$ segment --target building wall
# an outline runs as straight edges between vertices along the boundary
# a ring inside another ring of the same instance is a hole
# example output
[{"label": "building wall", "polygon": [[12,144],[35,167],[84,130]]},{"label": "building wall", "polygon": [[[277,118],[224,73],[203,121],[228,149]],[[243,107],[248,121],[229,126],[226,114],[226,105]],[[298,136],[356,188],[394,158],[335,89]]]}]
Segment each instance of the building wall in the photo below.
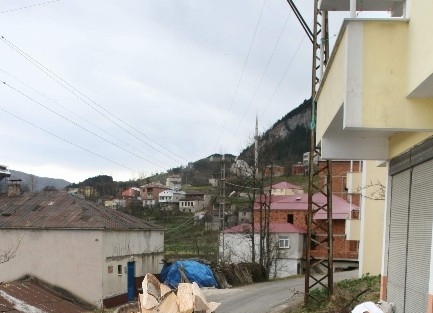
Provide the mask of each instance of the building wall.
[{"label": "building wall", "polygon": [[0,247],[9,247],[19,243],[15,257],[8,262],[1,264],[0,269],[0,278],[5,282],[19,279],[26,275],[32,275],[50,284],[66,289],[83,300],[98,306],[102,303],[102,292],[101,288],[102,282],[101,260],[103,237],[101,231],[79,230],[36,230],[18,229],[16,230],[0,230]]},{"label": "building wall", "polygon": [[[319,92],[320,92],[320,101],[326,104],[328,106],[321,105],[317,105],[317,122],[316,137],[319,141],[323,136],[328,126],[329,126],[339,110],[341,106],[346,101],[345,85],[347,78],[345,74],[347,69],[347,49],[338,49],[332,57],[330,62],[326,70],[326,76],[322,82]],[[348,46],[348,39],[347,32],[344,32],[339,46]],[[338,86],[332,83],[327,84],[326,81],[334,82],[338,82]],[[336,45],[337,47],[338,41]]]},{"label": "building wall", "polygon": [[[331,170],[332,174],[332,193],[349,202],[357,206],[361,205],[360,204],[360,194],[355,194],[349,195],[347,191],[346,185],[347,179],[347,175],[351,170],[351,161],[337,161],[333,160],[331,164],[332,168]],[[352,172],[361,172],[362,168],[362,161],[352,161]],[[323,186],[324,182],[326,181],[326,177],[322,171],[319,174],[320,183],[319,181],[320,187]],[[321,161],[323,162],[319,162],[319,168],[326,166],[326,162]]]},{"label": "building wall", "polygon": [[[102,294],[103,298],[112,297],[127,292],[127,275],[126,271],[128,262],[135,261],[135,277],[144,277],[147,273],[158,274],[162,267],[162,263],[164,248],[164,235],[163,231],[158,230],[148,231],[112,231],[103,233],[103,246],[101,258],[103,277],[103,287]],[[122,267],[122,272],[118,273],[118,266]]]},{"label": "building wall", "polygon": [[[334,257],[342,259],[358,259],[358,242],[356,241],[346,240],[345,233],[345,220],[333,220],[333,224],[334,244],[333,248],[334,250]],[[287,223],[287,217],[289,214],[293,214],[293,225],[301,228],[306,230],[306,211],[279,210],[271,211],[270,221],[276,223]],[[316,252],[311,252],[315,256],[324,256],[327,251],[323,248],[319,246],[315,248]],[[259,221],[259,214],[258,210],[254,210],[254,217],[255,221]],[[320,238],[321,234],[321,230],[318,230],[317,234]]]},{"label": "building wall", "polygon": [[431,12],[433,12],[433,2],[428,0],[412,0],[410,3],[410,14],[408,50],[408,56],[409,60],[408,65],[408,87],[405,92],[410,93],[425,80],[433,74],[433,60],[431,57],[433,54],[433,38],[430,36],[426,36],[425,30],[431,28]]},{"label": "building wall", "polygon": [[[278,241],[279,235],[289,236],[290,246],[289,248],[280,249],[274,248],[272,254],[272,265],[270,269],[270,277],[275,278],[280,278],[298,274],[301,268],[298,264],[301,264],[303,253],[304,235],[296,233],[286,233],[282,234],[271,234],[271,245],[275,247]],[[227,233],[223,235],[220,235],[220,256],[224,255],[224,259],[230,262],[236,263],[245,262],[251,262],[252,257],[251,252],[252,243],[251,242],[251,233]],[[255,240],[256,262],[259,258],[260,245],[259,242],[260,238],[259,234],[255,234],[254,239]],[[224,241],[224,252],[222,249],[223,243]]]},{"label": "building wall", "polygon": [[361,236],[359,252],[359,276],[369,273],[372,275],[379,275],[381,271],[382,260],[381,255],[383,248],[384,225],[385,203],[385,199],[379,199],[377,196],[377,188],[380,188],[379,183],[386,188],[387,172],[386,167],[377,167],[375,161],[365,161],[362,182],[363,186],[371,185],[372,187],[362,188],[362,203],[360,211],[361,223]]}]

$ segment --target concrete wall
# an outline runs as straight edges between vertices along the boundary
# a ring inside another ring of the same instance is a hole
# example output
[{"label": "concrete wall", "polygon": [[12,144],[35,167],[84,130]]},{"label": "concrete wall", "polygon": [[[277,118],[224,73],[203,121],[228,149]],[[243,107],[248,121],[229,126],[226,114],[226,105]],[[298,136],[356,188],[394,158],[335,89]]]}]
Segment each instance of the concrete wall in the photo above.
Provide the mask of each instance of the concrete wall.
[{"label": "concrete wall", "polygon": [[387,167],[377,167],[375,161],[365,161],[362,180],[362,205],[360,210],[361,222],[361,236],[359,254],[359,276],[369,273],[372,275],[379,275],[381,272],[381,264],[382,260],[381,255],[383,248],[384,225],[385,203],[385,199],[378,196],[377,189],[382,188],[381,185],[386,189],[387,179]]},{"label": "concrete wall", "polygon": [[[118,294],[126,293],[127,280],[125,269],[128,261],[136,261],[136,271],[135,276],[144,276],[147,272],[154,273],[159,273],[162,265],[164,237],[162,231],[118,231],[104,232],[97,230],[0,230],[0,247],[7,247],[19,244],[16,254],[16,257],[0,266],[0,276],[3,281],[12,281],[27,275],[34,276],[48,283],[65,289],[83,300],[97,306],[101,305],[103,299]],[[122,268],[121,275],[116,271],[119,264]]]},{"label": "concrete wall", "polygon": [[[164,247],[164,233],[161,231],[112,231],[103,233],[103,246],[101,258],[102,272],[103,299],[109,297],[127,292],[127,277],[126,270],[128,261],[135,261],[135,277],[143,276],[148,273],[158,274],[162,267],[162,263]],[[118,273],[118,266],[121,266],[123,272]]]},{"label": "concrete wall", "polygon": [[431,85],[432,85],[433,63],[433,37],[426,34],[426,30],[431,28],[431,12],[433,12],[433,2],[429,0],[408,0],[410,3],[410,14],[408,50],[408,75],[407,79],[408,87],[404,90],[408,93],[411,93],[424,83],[428,83],[426,87],[430,87],[430,93],[432,92]]},{"label": "concrete wall", "polygon": [[94,305],[100,305],[102,297],[102,280],[101,261],[103,237],[101,231],[77,230],[0,230],[0,247],[4,248],[19,243],[15,258],[5,263],[0,265],[0,276],[2,281],[14,281],[28,274],[65,289],[84,300]]},{"label": "concrete wall", "polygon": [[[272,248],[272,265],[270,271],[270,277],[275,278],[280,278],[298,274],[298,264],[300,264],[303,255],[304,235],[295,233],[286,233],[282,234],[271,234],[271,247],[277,247],[279,235],[288,236],[289,238],[290,244],[289,248]],[[224,259],[230,262],[236,263],[245,262],[251,262],[252,258],[251,253],[252,242],[251,241],[251,233],[226,233],[223,238],[222,233],[220,236],[220,256],[223,256],[222,244],[224,241]],[[255,245],[256,261],[258,261],[260,248],[259,240],[260,240],[259,234],[255,234]]]}]

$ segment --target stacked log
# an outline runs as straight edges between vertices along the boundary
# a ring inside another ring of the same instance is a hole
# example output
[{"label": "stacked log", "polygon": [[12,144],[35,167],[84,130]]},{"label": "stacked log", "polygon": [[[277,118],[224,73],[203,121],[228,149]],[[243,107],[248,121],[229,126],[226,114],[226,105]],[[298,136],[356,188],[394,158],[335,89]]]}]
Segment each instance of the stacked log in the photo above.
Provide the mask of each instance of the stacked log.
[{"label": "stacked log", "polygon": [[177,293],[173,292],[166,284],[161,284],[157,278],[151,274],[146,274],[142,284],[143,293],[139,295],[139,307],[141,313],[213,313],[220,304],[221,303],[207,302],[199,287],[195,282],[191,283],[180,283],[178,287]]}]

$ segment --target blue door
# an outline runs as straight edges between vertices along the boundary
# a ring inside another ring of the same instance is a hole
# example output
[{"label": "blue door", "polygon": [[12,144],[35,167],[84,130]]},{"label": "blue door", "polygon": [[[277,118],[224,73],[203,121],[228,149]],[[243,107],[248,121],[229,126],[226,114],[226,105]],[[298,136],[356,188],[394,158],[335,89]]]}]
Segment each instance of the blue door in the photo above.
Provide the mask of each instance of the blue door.
[{"label": "blue door", "polygon": [[127,265],[127,289],[128,301],[132,301],[134,300],[135,292],[135,263],[134,261],[132,262],[128,262]]}]

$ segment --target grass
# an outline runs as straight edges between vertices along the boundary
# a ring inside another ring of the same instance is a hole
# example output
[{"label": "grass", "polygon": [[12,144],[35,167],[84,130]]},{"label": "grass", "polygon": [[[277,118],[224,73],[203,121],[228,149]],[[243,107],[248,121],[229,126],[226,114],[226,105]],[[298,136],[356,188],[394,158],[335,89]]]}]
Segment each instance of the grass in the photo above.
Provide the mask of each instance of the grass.
[{"label": "grass", "polygon": [[311,300],[307,306],[302,305],[294,309],[289,309],[284,313],[350,313],[357,304],[368,301],[376,302],[379,300],[380,282],[380,276],[372,276],[367,274],[359,279],[352,279],[344,280],[335,284],[334,293],[328,301],[327,293],[326,289],[320,288],[314,289],[311,293]]}]

